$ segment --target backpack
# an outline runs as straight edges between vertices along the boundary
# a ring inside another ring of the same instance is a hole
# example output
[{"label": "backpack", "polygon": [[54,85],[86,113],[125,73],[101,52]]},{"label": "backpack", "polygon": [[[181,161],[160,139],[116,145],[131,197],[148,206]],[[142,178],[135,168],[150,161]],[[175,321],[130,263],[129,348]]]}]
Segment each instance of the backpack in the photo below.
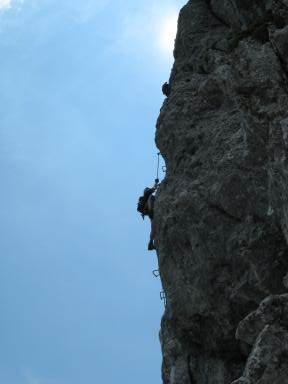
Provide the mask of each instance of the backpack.
[{"label": "backpack", "polygon": [[150,216],[149,210],[148,207],[148,201],[149,197],[153,194],[154,190],[153,188],[145,188],[144,193],[143,195],[139,197],[137,205],[137,211],[141,213],[143,220],[146,215]]}]

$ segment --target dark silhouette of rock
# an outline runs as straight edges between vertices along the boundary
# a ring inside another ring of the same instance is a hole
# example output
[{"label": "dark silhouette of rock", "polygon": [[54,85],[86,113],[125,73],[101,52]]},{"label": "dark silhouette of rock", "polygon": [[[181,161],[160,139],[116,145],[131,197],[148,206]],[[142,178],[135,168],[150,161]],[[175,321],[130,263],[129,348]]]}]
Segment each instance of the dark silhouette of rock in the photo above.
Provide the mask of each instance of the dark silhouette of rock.
[{"label": "dark silhouette of rock", "polygon": [[157,192],[154,209],[155,242],[166,303],[160,334],[163,356],[162,375],[164,384],[284,384],[288,383],[288,325],[287,287],[288,257],[288,160],[287,156],[288,134],[287,41],[288,0],[232,0],[190,0],[180,13],[174,53],[175,59],[169,82],[174,91],[164,102],[157,122],[156,143],[166,162],[166,175]]}]

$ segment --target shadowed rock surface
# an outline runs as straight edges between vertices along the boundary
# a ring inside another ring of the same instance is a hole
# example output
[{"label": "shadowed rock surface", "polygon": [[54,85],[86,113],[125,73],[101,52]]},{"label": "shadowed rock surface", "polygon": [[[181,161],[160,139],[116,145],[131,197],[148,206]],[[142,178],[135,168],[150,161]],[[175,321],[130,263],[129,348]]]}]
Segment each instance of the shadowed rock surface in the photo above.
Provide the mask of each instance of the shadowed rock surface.
[{"label": "shadowed rock surface", "polygon": [[157,123],[156,142],[166,162],[166,176],[158,191],[154,210],[155,238],[160,272],[167,303],[161,326],[160,338],[163,354],[162,376],[164,384],[283,384],[288,383],[288,303],[287,289],[288,255],[287,249],[288,231],[288,164],[287,160],[288,130],[288,1],[214,0],[191,0],[180,12],[174,56],[175,60],[170,79],[171,90],[163,105]]}]

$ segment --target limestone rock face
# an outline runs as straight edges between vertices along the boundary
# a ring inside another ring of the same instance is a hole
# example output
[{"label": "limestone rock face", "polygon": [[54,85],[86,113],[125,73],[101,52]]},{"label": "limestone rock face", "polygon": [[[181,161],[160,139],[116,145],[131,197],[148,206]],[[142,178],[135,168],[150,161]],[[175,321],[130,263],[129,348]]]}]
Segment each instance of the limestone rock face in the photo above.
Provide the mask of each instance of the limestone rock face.
[{"label": "limestone rock face", "polygon": [[245,368],[243,375],[240,379],[233,382],[233,384],[248,384],[257,383],[262,384],[266,383],[281,384],[288,382],[288,294],[284,294],[269,297],[262,302],[258,309],[247,316],[239,325],[236,333],[236,337],[252,349]]},{"label": "limestone rock face", "polygon": [[175,60],[170,79],[171,92],[164,102],[157,122],[156,143],[166,161],[166,175],[157,193],[154,211],[155,241],[162,283],[166,296],[166,306],[161,326],[160,338],[163,354],[162,376],[164,384],[265,384],[288,383],[288,323],[282,320],[288,318],[287,278],[288,266],[288,160],[287,156],[288,136],[288,0],[206,0],[191,0],[180,12],[174,55]]}]

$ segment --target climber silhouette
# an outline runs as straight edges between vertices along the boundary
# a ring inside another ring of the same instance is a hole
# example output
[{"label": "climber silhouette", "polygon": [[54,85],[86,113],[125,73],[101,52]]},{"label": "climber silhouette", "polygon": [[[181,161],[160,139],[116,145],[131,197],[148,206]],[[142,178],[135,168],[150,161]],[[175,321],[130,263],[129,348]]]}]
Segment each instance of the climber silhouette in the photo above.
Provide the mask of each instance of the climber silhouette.
[{"label": "climber silhouette", "polygon": [[137,208],[137,209],[141,214],[143,219],[147,216],[148,216],[151,222],[151,228],[148,246],[148,250],[154,250],[155,248],[154,241],[155,233],[153,220],[154,214],[154,208],[155,194],[154,194],[157,189],[159,185],[159,179],[155,179],[155,183],[154,183],[153,187],[146,187],[143,192],[143,195],[139,197]]},{"label": "climber silhouette", "polygon": [[171,91],[171,87],[166,81],[162,86],[162,93],[166,96],[168,97],[170,95]]}]

